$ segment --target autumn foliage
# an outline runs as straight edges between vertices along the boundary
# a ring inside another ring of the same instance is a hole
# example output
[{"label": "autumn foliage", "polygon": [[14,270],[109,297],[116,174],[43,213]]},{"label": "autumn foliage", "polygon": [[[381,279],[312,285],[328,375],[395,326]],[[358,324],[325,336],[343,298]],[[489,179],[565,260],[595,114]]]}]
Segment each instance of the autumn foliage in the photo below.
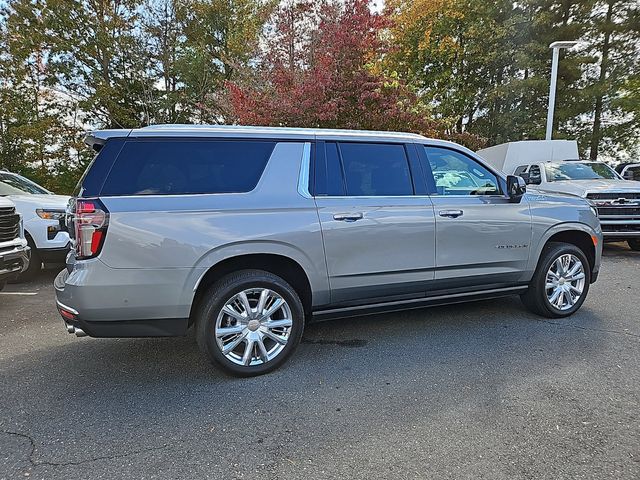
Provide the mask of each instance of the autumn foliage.
[{"label": "autumn foliage", "polygon": [[259,125],[391,130],[411,131],[431,135],[440,133],[441,127],[403,82],[381,69],[379,60],[388,52],[389,47],[383,35],[389,21],[384,15],[371,12],[366,0],[349,0],[342,6],[331,3],[292,3],[282,6],[276,11],[272,32],[267,40],[257,73],[247,81],[228,83],[231,108],[237,122],[241,124]]}]

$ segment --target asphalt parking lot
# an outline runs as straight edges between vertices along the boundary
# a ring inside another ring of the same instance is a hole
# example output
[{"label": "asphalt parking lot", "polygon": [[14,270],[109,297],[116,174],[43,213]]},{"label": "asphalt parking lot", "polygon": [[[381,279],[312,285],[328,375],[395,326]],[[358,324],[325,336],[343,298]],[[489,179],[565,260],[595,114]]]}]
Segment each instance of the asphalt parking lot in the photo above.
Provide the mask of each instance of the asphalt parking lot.
[{"label": "asphalt parking lot", "polygon": [[508,479],[640,478],[640,254],[617,244],[606,248],[601,275],[580,312],[567,320],[545,321],[523,310],[517,297],[394,314],[333,321],[309,326],[298,352],[284,368],[270,375],[246,380],[223,376],[206,363],[192,336],[174,339],[81,339],[66,334],[54,306],[52,284],[56,271],[45,272],[38,281],[27,285],[10,285],[0,297],[0,478],[222,478],[226,479],[329,478],[475,478]]}]

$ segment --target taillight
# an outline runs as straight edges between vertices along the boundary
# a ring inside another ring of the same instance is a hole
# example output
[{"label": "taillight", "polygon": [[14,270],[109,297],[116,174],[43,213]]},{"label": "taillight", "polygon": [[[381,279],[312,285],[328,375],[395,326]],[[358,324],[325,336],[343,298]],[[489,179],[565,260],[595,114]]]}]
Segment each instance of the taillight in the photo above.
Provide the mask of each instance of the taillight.
[{"label": "taillight", "polygon": [[102,247],[108,226],[109,214],[105,206],[98,199],[77,199],[73,216],[73,221],[75,237],[75,244],[76,258],[79,260],[91,258],[98,255]]}]

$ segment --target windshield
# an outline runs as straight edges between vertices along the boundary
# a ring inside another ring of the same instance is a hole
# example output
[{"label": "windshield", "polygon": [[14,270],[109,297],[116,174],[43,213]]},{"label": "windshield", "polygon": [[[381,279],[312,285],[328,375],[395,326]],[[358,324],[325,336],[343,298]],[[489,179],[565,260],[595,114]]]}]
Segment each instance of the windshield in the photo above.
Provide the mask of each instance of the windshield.
[{"label": "windshield", "polygon": [[545,166],[547,181],[582,180],[605,179],[620,179],[613,170],[604,163],[594,162],[572,162],[568,161],[561,163],[546,163]]},{"label": "windshield", "polygon": [[48,191],[27,179],[16,174],[0,173],[0,196],[11,195],[38,194],[49,194]]}]

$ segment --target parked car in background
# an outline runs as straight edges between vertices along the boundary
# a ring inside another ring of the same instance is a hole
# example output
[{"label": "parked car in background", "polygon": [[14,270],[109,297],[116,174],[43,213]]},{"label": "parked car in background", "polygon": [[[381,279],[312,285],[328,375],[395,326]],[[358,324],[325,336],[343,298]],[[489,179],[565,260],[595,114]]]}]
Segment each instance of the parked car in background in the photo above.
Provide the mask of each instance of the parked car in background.
[{"label": "parked car in background", "polygon": [[306,321],[518,294],[530,310],[546,317],[565,317],[579,310],[600,269],[602,235],[595,211],[584,199],[559,194],[527,195],[521,178],[504,175],[462,146],[413,134],[339,130],[167,125],[130,130],[94,131],[85,140],[98,153],[85,175],[70,208],[70,230],[75,244],[66,268],[55,279],[57,307],[70,333],[100,337],[164,336],[183,335],[194,324],[198,342],[211,361],[235,375],[258,375],[279,367],[299,344]]},{"label": "parked car in background", "polygon": [[13,279],[19,274],[27,269],[29,264],[29,248],[26,240],[24,234],[21,216],[16,212],[15,205],[8,199],[0,196],[0,290],[3,289],[7,281]]},{"label": "parked car in background", "polygon": [[624,163],[619,165],[615,167],[616,172],[623,178],[626,180],[633,180],[640,181],[640,163]]},{"label": "parked car in background", "polygon": [[16,211],[22,215],[26,240],[31,250],[31,259],[29,268],[18,276],[17,280],[24,281],[32,279],[41,269],[43,263],[47,264],[63,263],[70,247],[70,240],[64,222],[65,211],[70,197],[66,196],[56,195],[30,180],[20,175],[0,169],[0,195],[9,198],[15,205]]},{"label": "parked car in background", "polygon": [[522,176],[527,184],[539,191],[570,194],[587,199],[597,210],[601,224],[605,241],[626,241],[632,250],[640,250],[640,182],[624,180],[620,175],[605,163],[592,161],[578,160],[578,150],[576,142],[564,140],[552,140],[550,141],[531,141],[513,142],[492,147],[478,151],[479,155],[506,173]]}]

